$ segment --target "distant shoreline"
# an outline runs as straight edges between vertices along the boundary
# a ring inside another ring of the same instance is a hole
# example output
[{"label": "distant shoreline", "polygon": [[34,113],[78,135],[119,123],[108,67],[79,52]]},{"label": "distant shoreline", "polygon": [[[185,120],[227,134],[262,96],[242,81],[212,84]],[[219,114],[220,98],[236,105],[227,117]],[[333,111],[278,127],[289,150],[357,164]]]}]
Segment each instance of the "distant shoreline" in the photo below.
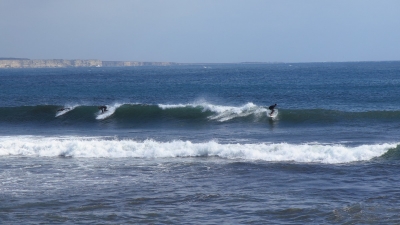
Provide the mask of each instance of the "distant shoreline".
[{"label": "distant shoreline", "polygon": [[342,62],[338,61],[320,62],[248,62],[226,63],[187,63],[165,62],[152,62],[130,61],[106,61],[94,59],[89,60],[73,59],[75,60],[57,59],[39,59],[17,58],[10,58],[0,57],[0,69],[5,68],[66,68],[89,67],[127,67],[150,66],[157,66],[196,65],[204,65],[227,64],[288,64],[311,63],[346,63],[381,62],[400,62],[396,60],[380,61],[352,61]]},{"label": "distant shoreline", "polygon": [[90,60],[85,60],[77,59],[73,60],[59,59],[39,59],[17,58],[0,58],[0,69],[3,68],[63,68],[86,67],[126,67],[149,66],[156,66],[193,65],[199,65],[232,64],[270,64],[285,63],[283,62],[249,62],[227,63],[187,63],[165,62],[152,62],[130,61],[106,61],[94,59]]},{"label": "distant shoreline", "polygon": [[149,62],[127,61],[104,61],[95,59],[89,60],[83,60],[77,59],[73,60],[57,59],[37,59],[15,58],[0,58],[0,68],[60,68],[83,67],[122,67],[145,66],[166,66],[175,65],[178,63],[168,62]]}]

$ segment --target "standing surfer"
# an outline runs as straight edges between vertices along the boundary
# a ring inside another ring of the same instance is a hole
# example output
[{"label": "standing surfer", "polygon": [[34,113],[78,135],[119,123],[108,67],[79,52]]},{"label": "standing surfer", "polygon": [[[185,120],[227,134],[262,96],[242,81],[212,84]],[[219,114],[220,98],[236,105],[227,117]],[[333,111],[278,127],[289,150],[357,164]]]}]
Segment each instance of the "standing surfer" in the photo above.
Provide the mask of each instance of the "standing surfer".
[{"label": "standing surfer", "polygon": [[277,106],[276,102],[274,105],[269,106],[269,108],[267,109],[271,110],[270,116],[272,116],[272,114],[273,114],[275,110],[273,109]]},{"label": "standing surfer", "polygon": [[107,106],[99,106],[98,109],[100,109],[102,112],[103,114],[106,110],[107,112]]}]

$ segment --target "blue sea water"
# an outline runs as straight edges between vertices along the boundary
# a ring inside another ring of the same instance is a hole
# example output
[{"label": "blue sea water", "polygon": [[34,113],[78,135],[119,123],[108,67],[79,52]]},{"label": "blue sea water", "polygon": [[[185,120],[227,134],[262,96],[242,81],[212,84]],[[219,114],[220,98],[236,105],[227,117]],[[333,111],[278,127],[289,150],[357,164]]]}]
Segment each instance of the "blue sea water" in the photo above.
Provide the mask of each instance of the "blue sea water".
[{"label": "blue sea water", "polygon": [[[343,63],[244,64],[204,64],[157,67],[79,68],[36,69],[0,69],[0,224],[218,224],[400,224],[399,162],[400,156],[400,62],[349,62]],[[270,119],[268,105],[277,104],[277,117]],[[105,104],[109,110],[102,114],[97,107]]]}]

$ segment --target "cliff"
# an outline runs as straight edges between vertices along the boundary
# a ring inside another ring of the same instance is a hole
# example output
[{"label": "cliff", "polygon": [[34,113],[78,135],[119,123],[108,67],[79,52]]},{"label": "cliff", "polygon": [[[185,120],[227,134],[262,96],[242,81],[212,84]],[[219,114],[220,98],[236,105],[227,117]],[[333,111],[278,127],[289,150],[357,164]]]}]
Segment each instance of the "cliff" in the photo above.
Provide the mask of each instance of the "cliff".
[{"label": "cliff", "polygon": [[147,62],[129,61],[102,61],[102,66],[105,67],[122,67],[141,66],[165,66],[176,65],[176,63],[166,62]]},{"label": "cliff", "polygon": [[98,60],[65,60],[61,59],[41,60],[34,60],[22,59],[24,60],[11,59],[1,60],[0,58],[0,68],[54,68],[77,67],[93,67],[100,66],[102,65],[102,61]]},{"label": "cliff", "polygon": [[78,67],[121,67],[144,66],[167,66],[174,65],[177,63],[165,62],[148,62],[126,61],[112,61],[90,60],[66,60],[60,59],[40,60],[20,59],[4,58],[0,58],[0,68],[55,68]]}]

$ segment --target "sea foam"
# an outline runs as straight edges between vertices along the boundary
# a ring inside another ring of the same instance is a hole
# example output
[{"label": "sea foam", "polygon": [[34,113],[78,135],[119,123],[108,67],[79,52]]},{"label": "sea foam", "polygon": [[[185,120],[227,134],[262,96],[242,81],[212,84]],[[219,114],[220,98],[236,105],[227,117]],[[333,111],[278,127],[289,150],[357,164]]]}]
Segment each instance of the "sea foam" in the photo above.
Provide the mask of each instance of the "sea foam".
[{"label": "sea foam", "polygon": [[201,143],[195,143],[188,141],[176,140],[168,142],[161,142],[153,140],[138,141],[129,139],[118,140],[116,139],[94,138],[72,137],[58,137],[18,136],[12,136],[8,137],[0,137],[0,156],[7,156],[56,157],[60,156],[71,157],[91,157],[95,158],[99,157],[108,158],[133,157],[138,158],[163,158],[186,157],[217,157],[229,159],[252,160],[275,161],[315,162],[318,163],[346,163],[350,162],[368,160],[382,155],[390,149],[395,148],[398,144],[382,144],[364,145],[352,147],[336,144],[327,145],[325,144],[293,144],[285,143],[221,144],[215,141],[209,141]]},{"label": "sea foam", "polygon": [[173,105],[161,104],[157,105],[162,109],[179,108],[190,107],[195,108],[199,107],[203,109],[203,111],[209,111],[215,113],[207,118],[211,120],[216,120],[222,122],[234,119],[240,117],[245,117],[251,115],[258,117],[260,117],[269,111],[267,108],[253,104],[251,101],[241,106],[232,106],[216,105],[208,103],[205,101],[200,101],[190,104],[177,104]]}]

